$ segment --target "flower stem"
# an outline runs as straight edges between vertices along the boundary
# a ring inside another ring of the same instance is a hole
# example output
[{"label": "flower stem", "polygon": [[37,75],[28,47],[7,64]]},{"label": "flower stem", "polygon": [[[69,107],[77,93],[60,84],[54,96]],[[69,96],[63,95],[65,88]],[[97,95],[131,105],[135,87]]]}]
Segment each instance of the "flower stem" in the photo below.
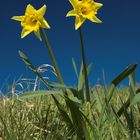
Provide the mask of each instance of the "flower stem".
[{"label": "flower stem", "polygon": [[55,59],[53,52],[51,48],[51,46],[49,42],[45,33],[44,29],[41,29],[42,36],[45,44],[49,52],[50,57],[53,65],[55,69],[57,75],[58,81],[60,84],[64,84],[61,74]]},{"label": "flower stem", "polygon": [[82,30],[83,29],[79,28],[80,41],[80,45],[82,56],[83,65],[84,75],[85,82],[86,92],[86,100],[90,102],[90,98],[89,85],[87,72],[86,65],[86,61],[84,52],[84,48],[83,39]]}]

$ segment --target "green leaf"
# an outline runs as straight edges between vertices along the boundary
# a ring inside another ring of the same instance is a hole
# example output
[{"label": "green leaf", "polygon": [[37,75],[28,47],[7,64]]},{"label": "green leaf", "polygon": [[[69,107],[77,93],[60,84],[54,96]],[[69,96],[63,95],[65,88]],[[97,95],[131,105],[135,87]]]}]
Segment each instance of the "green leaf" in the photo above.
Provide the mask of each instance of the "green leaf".
[{"label": "green leaf", "polygon": [[72,63],[77,77],[78,79],[78,72],[75,60],[74,59],[73,57],[72,59]]},{"label": "green leaf", "polygon": [[40,90],[36,91],[32,91],[26,92],[18,96],[20,97],[17,97],[21,99],[32,98],[38,96],[43,96],[54,95],[58,95],[63,94],[62,91],[58,91],[50,90],[46,91],[48,90]]},{"label": "green leaf", "polygon": [[71,119],[68,114],[67,112],[69,112],[64,109],[64,108],[59,102],[53,94],[52,96],[59,111],[61,115],[68,127],[70,133],[71,132],[70,134],[69,132],[69,136],[73,135],[71,134],[74,133],[75,129],[74,131],[74,125],[71,120]]},{"label": "green leaf", "polygon": [[134,96],[135,94],[136,96],[135,83],[134,72],[130,74],[129,77],[129,83],[130,97],[130,101]]},{"label": "green leaf", "polygon": [[[79,77],[78,82],[78,94],[79,100],[80,98],[83,102],[84,100],[84,94],[83,89],[85,81],[84,77],[83,68],[83,62],[81,65]],[[90,64],[89,66],[88,64],[87,71],[88,76],[92,68],[92,64]]]},{"label": "green leaf", "polygon": [[85,119],[82,112],[79,107],[79,105],[78,105],[76,100],[75,99],[73,100],[68,97],[69,96],[64,96],[68,106],[70,109],[71,114],[73,123],[75,127],[75,132],[77,135],[77,140],[83,140],[81,139],[89,140],[90,138],[89,131],[86,121],[89,122],[86,120]]},{"label": "green leaf", "polygon": [[[79,91],[82,90],[85,82],[84,77],[83,67],[83,63],[82,62],[79,76],[78,83],[78,89]],[[88,76],[92,68],[93,63],[92,65],[92,62],[89,66],[88,64],[87,71]]]},{"label": "green leaf", "polygon": [[72,89],[71,87],[67,89],[67,91],[68,95],[72,94],[73,96],[79,98],[77,99],[82,99],[77,97],[79,97],[78,93],[79,95],[79,91],[77,89],[73,88]]},{"label": "green leaf", "polygon": [[54,82],[49,82],[48,85],[53,88],[62,88],[60,89],[64,88],[62,89],[68,89],[73,87],[66,86],[66,85]]},{"label": "green leaf", "polygon": [[81,100],[80,100],[76,97],[72,95],[74,94],[70,94],[70,95],[65,97],[65,95],[63,94],[61,94],[61,98],[62,96],[63,98],[72,102],[76,105],[80,107],[81,107],[82,103]]},{"label": "green leaf", "polygon": [[88,65],[87,70],[87,75],[89,75],[91,71],[93,64],[92,63]]},{"label": "green leaf", "polygon": [[116,86],[129,75],[133,72],[134,72],[135,68],[136,70],[137,64],[132,64],[130,65],[122,72],[112,81],[112,85],[113,84]]},{"label": "green leaf", "polygon": [[[105,101],[106,104],[105,105],[102,109],[102,115],[101,116],[103,116],[103,115],[106,109],[107,110],[109,111],[109,106],[108,105],[113,95],[113,93],[117,85],[124,79],[129,75],[134,72],[137,66],[137,64],[133,64],[131,65],[130,65],[122,72],[112,81],[110,86],[109,89],[107,97],[108,97]],[[101,117],[100,119],[100,123],[103,118]]]},{"label": "green leaf", "polygon": [[34,75],[37,75],[39,79],[40,79],[47,89],[49,89],[49,85],[47,83],[38,72],[29,60],[23,52],[19,51],[19,54],[22,59],[27,66],[36,74]]},{"label": "green leaf", "polygon": [[139,102],[140,100],[140,93],[136,94],[130,102],[130,106],[132,106]]},{"label": "green leaf", "polygon": [[83,89],[84,82],[83,71],[83,62],[81,65],[78,81],[78,89],[79,91]]},{"label": "green leaf", "polygon": [[137,66],[137,64],[132,64],[130,65],[122,72],[112,81],[109,89],[109,94],[108,98],[109,96],[108,101],[109,102],[112,97],[115,87],[123,80],[127,77],[129,77],[127,76],[134,72]]}]

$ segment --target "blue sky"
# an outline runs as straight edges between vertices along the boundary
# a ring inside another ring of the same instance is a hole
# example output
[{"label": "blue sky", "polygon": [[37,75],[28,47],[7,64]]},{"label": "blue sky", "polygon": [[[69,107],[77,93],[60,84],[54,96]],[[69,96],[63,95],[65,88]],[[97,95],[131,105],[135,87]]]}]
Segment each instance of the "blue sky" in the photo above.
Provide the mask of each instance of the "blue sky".
[{"label": "blue sky", "polygon": [[[62,0],[58,2],[58,0],[44,0],[40,1],[34,0],[12,0],[12,3],[10,0],[1,1],[0,8],[0,29],[1,33],[0,38],[0,45],[1,49],[0,54],[0,88],[7,77],[10,76],[9,80],[18,79],[21,75],[26,76],[26,70],[25,65],[20,58],[18,54],[18,50],[23,51],[29,58],[36,67],[42,64],[47,63],[51,64],[47,49],[46,49],[45,45],[41,42],[32,34],[23,39],[20,39],[21,27],[19,23],[10,19],[12,16],[19,15],[23,15],[26,7],[29,3],[33,5],[36,9],[38,9],[45,4],[47,5],[47,11],[45,15],[45,18],[51,26],[51,30],[46,30],[46,33],[50,42],[65,82],[68,85],[77,85],[76,76],[73,69],[72,62],[72,57],[74,57],[76,61],[79,70],[80,67],[81,57],[79,43],[79,36],[78,32],[74,30],[74,18],[72,17],[66,18],[65,16],[69,10],[73,9],[68,1],[69,0]],[[85,52],[87,61],[87,64],[93,63],[93,68],[89,78],[91,85],[95,84],[98,78],[102,78],[102,72],[104,69],[107,83],[110,83],[112,79],[118,75],[122,70],[130,64],[135,63],[140,63],[140,16],[139,17],[140,9],[140,0],[97,0],[105,5],[99,10],[98,17],[104,22],[101,24],[96,24],[86,21],[82,27],[83,31],[85,48]],[[136,71],[136,79],[138,83],[140,80],[140,70],[139,65]],[[34,75],[31,71],[28,74],[29,77],[33,77]]]}]

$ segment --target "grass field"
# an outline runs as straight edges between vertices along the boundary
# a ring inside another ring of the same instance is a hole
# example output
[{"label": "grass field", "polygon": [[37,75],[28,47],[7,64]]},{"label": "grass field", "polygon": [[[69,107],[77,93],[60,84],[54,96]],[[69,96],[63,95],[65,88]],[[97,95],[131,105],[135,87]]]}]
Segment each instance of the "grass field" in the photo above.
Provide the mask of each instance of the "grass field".
[{"label": "grass field", "polygon": [[[131,72],[135,65],[131,65],[116,78],[112,82],[110,86],[106,87],[99,85],[94,86],[94,88],[90,88],[91,101],[89,102],[85,100],[85,92],[84,87],[80,88],[63,86],[58,84],[52,84],[50,89],[46,90],[37,89],[34,91],[27,91],[19,95],[14,95],[15,88],[11,88],[11,96],[1,99],[0,104],[0,139],[3,140],[83,140],[140,140],[140,127],[139,123],[140,119],[140,107],[137,99],[139,98],[139,86],[134,86],[134,78]],[[129,73],[129,87],[121,88],[113,87],[111,86],[117,82],[119,83],[123,78],[127,77]],[[61,88],[67,92],[68,96],[65,96]],[[80,77],[80,86],[82,82],[84,78]],[[83,94],[83,97],[79,96]]]}]

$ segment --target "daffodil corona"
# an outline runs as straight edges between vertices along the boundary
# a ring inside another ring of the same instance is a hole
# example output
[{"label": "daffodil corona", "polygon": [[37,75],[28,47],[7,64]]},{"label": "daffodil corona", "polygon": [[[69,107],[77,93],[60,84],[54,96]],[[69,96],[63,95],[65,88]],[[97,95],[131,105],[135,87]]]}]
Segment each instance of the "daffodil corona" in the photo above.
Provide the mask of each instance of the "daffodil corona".
[{"label": "daffodil corona", "polygon": [[103,4],[95,2],[94,0],[69,0],[72,6],[73,6],[73,10],[69,11],[66,16],[68,17],[69,16],[74,16],[76,17],[75,22],[75,28],[76,30],[83,24],[86,19],[88,19],[93,22],[97,23],[101,23],[102,21],[96,17],[96,16],[98,9],[100,9],[103,5]]},{"label": "daffodil corona", "polygon": [[12,19],[15,20],[19,21],[21,22],[21,26],[23,27],[21,34],[21,38],[23,38],[29,34],[29,33],[34,32],[37,37],[41,40],[40,32],[40,28],[45,28],[49,29],[50,27],[46,20],[43,18],[45,17],[43,17],[46,11],[46,5],[42,6],[39,10],[36,10],[33,6],[29,4],[29,6],[28,4],[25,12],[25,15],[21,16],[13,16]]}]

